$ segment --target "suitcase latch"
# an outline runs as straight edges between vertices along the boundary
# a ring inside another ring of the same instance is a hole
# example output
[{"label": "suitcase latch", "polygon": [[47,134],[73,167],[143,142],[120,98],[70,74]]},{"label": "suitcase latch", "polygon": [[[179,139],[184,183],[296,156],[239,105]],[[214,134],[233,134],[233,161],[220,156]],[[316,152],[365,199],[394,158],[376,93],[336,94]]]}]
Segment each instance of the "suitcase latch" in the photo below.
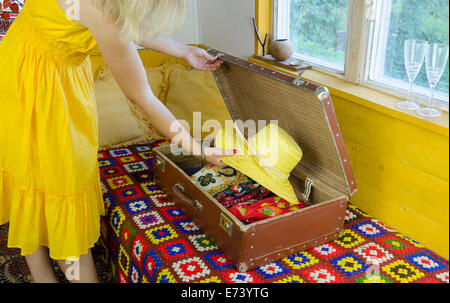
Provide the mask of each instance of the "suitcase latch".
[{"label": "suitcase latch", "polygon": [[302,81],[301,77],[305,71],[311,69],[312,67],[313,66],[303,64],[303,62],[301,62],[302,65],[299,70],[297,77],[293,80],[293,84],[300,86],[307,82],[303,80]]},{"label": "suitcase latch", "polygon": [[156,167],[161,170],[161,172],[165,173],[164,172],[165,168],[165,163],[163,159],[161,157],[157,156],[155,162]]},{"label": "suitcase latch", "polygon": [[307,177],[305,181],[305,190],[303,194],[302,193],[302,197],[304,201],[305,202],[309,201],[309,198],[311,193],[311,189],[313,185],[313,180],[311,178]]},{"label": "suitcase latch", "polygon": [[304,84],[305,82],[305,81],[301,79],[301,77],[303,73],[303,71],[300,71],[298,75],[293,82],[295,85],[300,86]]},{"label": "suitcase latch", "polygon": [[219,225],[231,236],[232,232],[233,224],[233,222],[223,214],[221,214],[220,219]]}]

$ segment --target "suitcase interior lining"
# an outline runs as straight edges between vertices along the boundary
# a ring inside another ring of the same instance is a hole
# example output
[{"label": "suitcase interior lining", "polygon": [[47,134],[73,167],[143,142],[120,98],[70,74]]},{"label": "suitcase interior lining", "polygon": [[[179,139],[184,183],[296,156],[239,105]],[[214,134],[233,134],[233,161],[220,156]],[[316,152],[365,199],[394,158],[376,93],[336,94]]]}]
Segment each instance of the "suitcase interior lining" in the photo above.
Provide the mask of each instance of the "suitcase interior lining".
[{"label": "suitcase interior lining", "polygon": [[[327,184],[338,192],[349,194],[348,184],[336,146],[322,102],[313,91],[295,86],[237,65],[226,62],[223,66],[214,73],[221,92],[228,107],[229,111],[235,122],[240,121],[245,122],[250,121],[264,122],[263,125],[274,121],[278,121],[279,126],[292,136],[303,150],[303,158],[299,164],[300,168],[310,176]],[[239,127],[246,137],[245,128]],[[317,198],[322,201],[322,195]]]}]

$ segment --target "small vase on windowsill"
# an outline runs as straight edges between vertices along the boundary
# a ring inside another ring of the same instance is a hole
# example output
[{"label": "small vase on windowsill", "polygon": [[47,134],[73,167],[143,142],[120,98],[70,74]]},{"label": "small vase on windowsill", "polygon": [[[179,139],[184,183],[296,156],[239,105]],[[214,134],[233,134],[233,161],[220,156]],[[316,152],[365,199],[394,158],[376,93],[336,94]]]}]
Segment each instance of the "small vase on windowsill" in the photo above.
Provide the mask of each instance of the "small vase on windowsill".
[{"label": "small vase on windowsill", "polygon": [[293,55],[294,51],[294,46],[292,42],[290,40],[286,39],[278,39],[276,40],[272,40],[270,43],[269,47],[269,51],[272,57],[280,61],[284,61],[288,59]]}]

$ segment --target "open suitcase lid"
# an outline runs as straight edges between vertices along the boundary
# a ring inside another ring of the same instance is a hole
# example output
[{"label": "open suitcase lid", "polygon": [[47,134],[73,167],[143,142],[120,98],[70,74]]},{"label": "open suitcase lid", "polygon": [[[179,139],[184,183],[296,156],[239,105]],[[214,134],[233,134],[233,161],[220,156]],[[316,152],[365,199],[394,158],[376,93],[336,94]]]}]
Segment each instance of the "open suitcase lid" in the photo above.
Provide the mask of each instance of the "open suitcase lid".
[{"label": "open suitcase lid", "polygon": [[213,49],[207,51],[213,55],[219,54],[219,58],[225,62],[214,72],[214,76],[229,111],[234,121],[239,120],[269,121],[278,120],[278,125],[293,137],[302,149],[303,157],[298,166],[307,175],[326,184],[339,192],[349,196],[353,195],[357,189],[352,170],[328,89],[324,87],[263,67]]}]

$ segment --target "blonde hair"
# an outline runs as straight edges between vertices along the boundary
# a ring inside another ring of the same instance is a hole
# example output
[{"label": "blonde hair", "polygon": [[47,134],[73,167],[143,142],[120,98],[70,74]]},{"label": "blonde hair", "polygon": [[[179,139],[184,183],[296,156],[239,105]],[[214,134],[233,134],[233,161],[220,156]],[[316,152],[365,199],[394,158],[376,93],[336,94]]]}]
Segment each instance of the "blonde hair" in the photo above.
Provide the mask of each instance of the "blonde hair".
[{"label": "blonde hair", "polygon": [[96,0],[102,11],[110,15],[121,28],[121,40],[139,43],[146,39],[155,37],[159,35],[169,35],[177,31],[184,23],[186,7],[186,0]]}]

